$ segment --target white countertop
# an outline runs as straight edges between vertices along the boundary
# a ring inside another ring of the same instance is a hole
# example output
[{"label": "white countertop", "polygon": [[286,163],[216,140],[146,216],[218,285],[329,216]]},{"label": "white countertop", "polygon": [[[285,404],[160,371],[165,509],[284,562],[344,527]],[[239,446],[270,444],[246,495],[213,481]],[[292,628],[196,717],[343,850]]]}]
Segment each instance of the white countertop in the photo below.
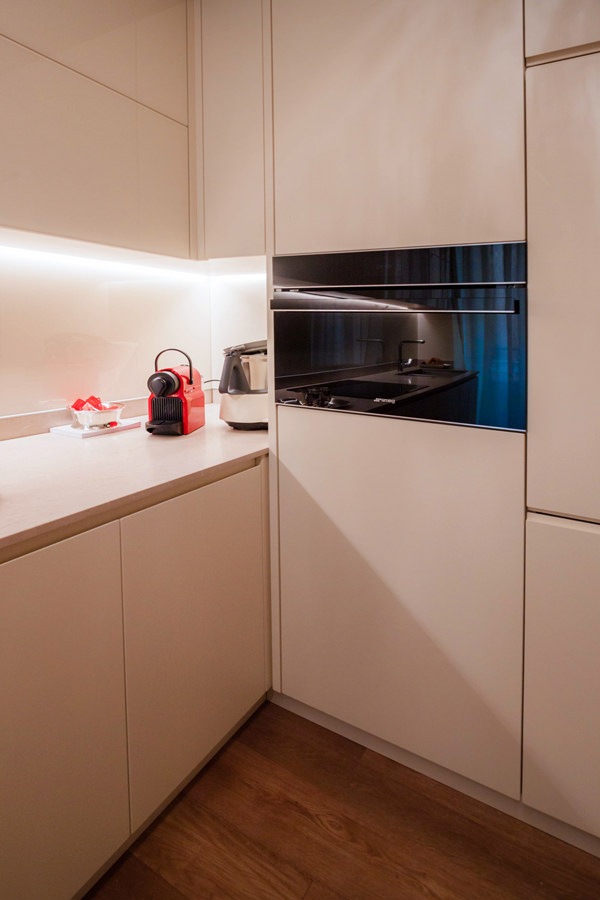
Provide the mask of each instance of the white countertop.
[{"label": "white countertop", "polygon": [[189,435],[173,437],[147,434],[143,424],[138,428],[82,439],[51,433],[0,441],[0,561],[81,531],[222,477],[251,465],[268,451],[268,433],[264,431],[240,431],[232,429],[218,418],[218,404],[206,407],[206,425]]}]

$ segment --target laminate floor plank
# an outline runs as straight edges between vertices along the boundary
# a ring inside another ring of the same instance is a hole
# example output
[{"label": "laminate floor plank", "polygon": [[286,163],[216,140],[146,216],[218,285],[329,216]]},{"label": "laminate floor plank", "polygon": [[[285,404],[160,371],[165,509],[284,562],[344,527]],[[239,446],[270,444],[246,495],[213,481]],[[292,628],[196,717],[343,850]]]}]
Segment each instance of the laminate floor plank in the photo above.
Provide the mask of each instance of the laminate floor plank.
[{"label": "laminate floor plank", "polygon": [[133,849],[133,854],[190,900],[211,900],[215,898],[249,900],[260,898],[267,900],[295,900],[304,896],[310,884],[310,879],[288,865],[275,853],[266,850],[250,836],[212,814],[210,810],[193,804],[186,797],[163,816]]},{"label": "laminate floor plank", "polygon": [[377,820],[392,825],[397,809],[409,796],[418,797],[427,812],[427,829],[431,830],[445,822],[466,865],[482,865],[484,857],[496,869],[508,896],[518,898],[552,898],[558,900],[600,900],[600,859],[580,850],[504,813],[370,751],[366,751],[362,761],[360,788],[355,791],[354,796],[368,796],[368,802],[375,804],[372,813]]},{"label": "laminate floor plank", "polygon": [[86,900],[133,900],[187,900],[184,896],[134,856],[128,852],[115,864],[110,871],[86,896]]},{"label": "laminate floor plank", "polygon": [[92,900],[381,900],[600,900],[600,860],[273,704],[266,704],[257,712],[85,899]]},{"label": "laminate floor plank", "polygon": [[308,891],[303,900],[345,900],[340,894],[334,893],[319,882],[312,882]]},{"label": "laminate floor plank", "polygon": [[[469,872],[463,867],[458,868],[453,859],[440,853],[437,842],[429,847],[427,833],[414,829],[413,822],[399,815],[391,832],[359,820],[355,808],[319,790],[252,750],[236,743],[229,746],[220,757],[219,764],[191,789],[187,799],[214,812],[238,828],[244,829],[263,845],[275,846],[278,854],[289,864],[299,868],[305,865],[318,881],[345,898],[413,898],[432,897],[449,899],[462,896],[453,892],[451,885],[460,879],[461,889],[469,884]],[[495,892],[494,881],[484,869],[477,873],[476,888],[484,896],[493,898],[505,896]]]},{"label": "laminate floor plank", "polygon": [[[309,748],[320,743],[322,733],[330,734],[314,723],[307,723],[285,710],[272,706],[265,729],[252,725],[240,735],[240,741],[251,746],[266,757],[283,765],[295,774],[326,790],[344,804],[345,814],[365,826],[383,831],[385,835],[401,835],[408,855],[418,854],[425,866],[434,865],[440,878],[449,886],[456,882],[475,892],[484,888],[488,898],[560,898],[564,900],[598,900],[600,896],[600,862],[595,858],[559,841],[554,841],[542,832],[369,750],[363,750],[358,766],[349,771],[350,780],[345,781],[341,771],[339,777],[326,777],[321,770],[315,770],[313,756]],[[290,733],[299,732],[295,753]],[[407,826],[411,832],[410,838],[403,831]]]},{"label": "laminate floor plank", "polygon": [[337,786],[352,777],[367,750],[358,744],[302,718],[274,704],[269,703],[261,708],[260,715],[250,719],[236,737],[239,742],[276,761],[317,787]]},{"label": "laminate floor plank", "polygon": [[[374,835],[356,828],[355,822],[343,816],[335,805],[308,785],[294,780],[287,772],[283,778],[277,767],[247,747],[231,746],[219,761],[219,767],[207,774],[207,778],[195,786],[186,799],[201,808],[209,808],[233,826],[252,836],[262,846],[271,846],[279,857],[287,864],[304,871],[329,888],[348,897],[367,896],[397,898],[403,886],[407,897],[420,897],[417,883],[409,893],[409,877],[389,866]],[[377,887],[375,892],[372,874],[373,866],[378,868]]]}]

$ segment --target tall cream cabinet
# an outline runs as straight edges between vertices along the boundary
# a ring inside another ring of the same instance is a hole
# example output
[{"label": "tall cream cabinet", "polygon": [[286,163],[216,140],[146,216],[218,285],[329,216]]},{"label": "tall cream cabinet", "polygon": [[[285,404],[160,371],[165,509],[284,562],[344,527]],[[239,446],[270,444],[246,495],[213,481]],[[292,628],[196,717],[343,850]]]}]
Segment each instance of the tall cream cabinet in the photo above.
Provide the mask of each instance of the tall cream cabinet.
[{"label": "tall cream cabinet", "polygon": [[129,817],[119,535],[119,523],[111,523],[0,566],[0,747],[0,775],[2,806],[0,821],[0,893],[5,900],[65,900],[80,888],[129,836]]},{"label": "tall cream cabinet", "polygon": [[598,601],[598,585],[600,581],[600,526],[541,515],[531,515],[527,524],[527,581],[525,661],[523,789],[523,802],[556,818],[600,837],[600,782],[598,778],[598,761],[600,757],[600,722],[597,699],[600,693],[600,659],[598,651],[598,636],[600,632],[600,605]]},{"label": "tall cream cabinet", "polygon": [[527,71],[528,149],[529,350],[528,506],[532,511],[527,524],[527,564],[525,621],[523,802],[587,832],[600,836],[600,795],[596,787],[600,737],[594,700],[600,690],[598,588],[600,577],[600,485],[597,474],[600,444],[598,335],[600,331],[598,252],[600,241],[600,174],[599,169],[600,53],[534,66]]},{"label": "tall cream cabinet", "polygon": [[442,244],[520,240],[525,238],[524,165],[523,37],[521,0],[459,0],[450,4],[432,0],[302,0],[272,0],[274,143],[275,248],[277,254]]},{"label": "tall cream cabinet", "polygon": [[600,53],[530,68],[527,73],[529,321],[528,497],[529,508],[600,522],[600,479],[596,476],[600,453],[600,423],[598,393],[600,378],[600,355],[598,346],[600,330],[598,251],[600,243],[600,135],[597,126],[600,109]]},{"label": "tall cream cabinet", "polygon": [[201,0],[203,157],[203,176],[205,256],[209,258],[260,255],[265,254],[265,161],[263,78],[263,3],[259,0]]},{"label": "tall cream cabinet", "polygon": [[262,472],[259,466],[122,519],[124,613],[132,831],[140,827],[230,732],[267,691],[265,593]]},{"label": "tall cream cabinet", "polygon": [[187,258],[190,254],[187,103],[187,37],[185,0],[151,0],[150,4],[104,0],[73,16],[72,5],[53,0],[48,3],[7,3],[0,20],[0,108],[4,134],[0,150],[0,225]]},{"label": "tall cream cabinet", "polygon": [[305,409],[278,407],[282,693],[515,799],[520,793],[521,741],[524,493],[524,434]]},{"label": "tall cream cabinet", "polygon": [[600,41],[600,5],[597,0],[524,0],[525,18],[525,55],[528,57],[572,49],[578,50],[584,45]]}]

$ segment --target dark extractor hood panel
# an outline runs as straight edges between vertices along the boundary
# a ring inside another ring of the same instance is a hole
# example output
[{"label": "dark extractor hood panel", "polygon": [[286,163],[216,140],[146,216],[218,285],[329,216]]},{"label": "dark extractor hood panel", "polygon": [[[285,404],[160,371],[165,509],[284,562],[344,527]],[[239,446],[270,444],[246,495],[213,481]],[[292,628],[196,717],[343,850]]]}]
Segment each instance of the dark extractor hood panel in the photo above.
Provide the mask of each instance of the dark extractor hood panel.
[{"label": "dark extractor hood panel", "polygon": [[526,246],[524,242],[503,243],[308,255],[280,256],[273,259],[273,276],[274,290],[272,308],[283,310],[303,309],[322,310],[413,312],[518,313],[525,297],[526,275]]}]

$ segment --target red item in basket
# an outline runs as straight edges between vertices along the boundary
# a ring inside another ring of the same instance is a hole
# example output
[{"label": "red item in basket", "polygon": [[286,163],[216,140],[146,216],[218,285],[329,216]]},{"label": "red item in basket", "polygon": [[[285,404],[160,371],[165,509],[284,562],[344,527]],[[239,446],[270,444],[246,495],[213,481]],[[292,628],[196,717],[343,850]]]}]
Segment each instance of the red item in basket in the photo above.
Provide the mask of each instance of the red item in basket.
[{"label": "red item in basket", "polygon": [[84,409],[91,409],[102,410],[104,407],[100,398],[90,395],[85,401],[80,398],[76,399],[71,405],[71,408],[77,411]]}]

